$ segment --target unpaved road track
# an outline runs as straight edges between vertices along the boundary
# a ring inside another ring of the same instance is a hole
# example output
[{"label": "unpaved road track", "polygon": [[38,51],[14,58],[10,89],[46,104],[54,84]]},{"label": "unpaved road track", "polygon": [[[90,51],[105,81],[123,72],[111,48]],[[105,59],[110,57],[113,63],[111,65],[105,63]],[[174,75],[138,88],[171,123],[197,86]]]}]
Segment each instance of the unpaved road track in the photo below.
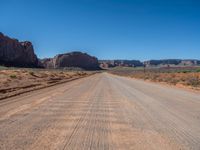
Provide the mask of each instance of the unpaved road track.
[{"label": "unpaved road track", "polygon": [[105,73],[101,73],[64,84],[44,89],[12,98],[0,101],[0,149],[13,150],[11,149],[27,150],[36,149],[41,150],[45,149],[72,150],[84,150],[88,149],[99,150],[117,149],[122,150],[134,149],[135,150],[152,149],[157,150],[161,149],[166,150],[178,150],[183,149],[200,150],[200,95],[198,94],[141,81],[112,75]]}]

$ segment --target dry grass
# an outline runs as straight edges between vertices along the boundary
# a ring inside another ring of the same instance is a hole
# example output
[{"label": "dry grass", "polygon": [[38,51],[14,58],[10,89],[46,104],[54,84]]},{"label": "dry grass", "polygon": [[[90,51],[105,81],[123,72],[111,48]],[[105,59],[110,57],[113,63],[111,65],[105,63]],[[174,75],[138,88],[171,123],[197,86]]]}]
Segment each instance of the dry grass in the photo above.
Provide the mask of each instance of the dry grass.
[{"label": "dry grass", "polygon": [[134,78],[146,80],[156,82],[166,83],[172,85],[178,86],[182,86],[194,89],[196,90],[200,90],[200,72],[198,71],[190,72],[192,71],[178,71],[178,70],[175,72],[164,72],[148,71],[145,73],[142,71],[137,71],[129,70],[131,71],[125,70],[127,71],[121,70],[110,71],[111,73],[123,76],[126,76]]},{"label": "dry grass", "polygon": [[131,77],[142,79],[158,82],[163,82],[175,85],[180,84],[187,86],[198,87],[200,87],[200,73],[134,73]]}]

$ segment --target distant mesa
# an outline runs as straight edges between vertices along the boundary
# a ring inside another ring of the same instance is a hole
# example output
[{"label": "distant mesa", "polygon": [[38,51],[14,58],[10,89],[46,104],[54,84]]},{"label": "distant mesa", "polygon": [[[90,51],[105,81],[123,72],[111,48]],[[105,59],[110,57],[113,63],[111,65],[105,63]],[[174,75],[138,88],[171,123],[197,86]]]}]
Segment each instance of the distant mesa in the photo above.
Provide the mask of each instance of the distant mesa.
[{"label": "distant mesa", "polygon": [[72,52],[63,54],[59,54],[57,55],[53,58],[42,59],[41,61],[42,65],[46,68],[50,68],[59,69],[71,67],[76,67],[81,68],[87,70],[99,70],[100,68],[98,63],[98,59],[95,57],[91,56],[86,53],[81,53],[83,52],[74,51],[76,52]]},{"label": "distant mesa", "polygon": [[51,69],[55,69],[76,68],[80,68],[86,70],[98,70],[101,68],[106,68],[122,66],[123,67],[140,67],[146,65],[147,67],[156,66],[191,66],[196,66],[200,65],[200,60],[195,60],[191,59],[189,60],[173,59],[151,60],[143,62],[142,62],[138,60],[99,60],[95,57],[91,56],[86,53],[84,53],[77,51],[68,53],[60,54],[59,54],[52,58],[38,59],[35,53],[34,54],[34,49],[32,43],[28,41],[20,42],[16,39],[10,38],[2,33],[0,31],[0,65],[6,66],[9,67],[27,67],[34,68],[39,67]]},{"label": "distant mesa", "polygon": [[33,46],[31,42],[28,41],[20,42],[18,40],[9,38],[0,32],[0,65],[2,65],[10,67],[37,67],[38,65],[38,59],[34,52]]},{"label": "distant mesa", "polygon": [[99,60],[99,63],[102,68],[106,68],[119,67],[141,67],[145,65],[147,67],[161,67],[170,66],[174,67],[179,66],[199,66],[200,64],[200,60],[190,59],[163,59],[159,60],[150,60],[142,62],[138,60]]},{"label": "distant mesa", "polygon": [[165,59],[161,60],[153,60],[145,61],[144,64],[146,64],[147,68],[149,66],[164,66],[168,65],[173,66],[196,66],[200,65],[200,60],[190,59],[185,60],[183,59]]},{"label": "distant mesa", "polygon": [[102,68],[108,68],[121,66],[122,67],[139,67],[143,66],[143,63],[141,61],[137,60],[99,60],[99,63]]}]

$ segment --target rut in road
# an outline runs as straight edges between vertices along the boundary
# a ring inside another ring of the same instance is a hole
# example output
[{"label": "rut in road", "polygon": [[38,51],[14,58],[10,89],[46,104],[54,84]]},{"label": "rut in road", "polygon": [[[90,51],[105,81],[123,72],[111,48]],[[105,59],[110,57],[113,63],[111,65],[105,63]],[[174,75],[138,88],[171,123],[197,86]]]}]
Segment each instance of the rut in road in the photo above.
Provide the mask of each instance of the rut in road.
[{"label": "rut in road", "polygon": [[199,94],[193,93],[136,80],[120,77],[106,73],[102,73],[53,87],[45,89],[13,98],[0,102],[0,149],[48,149],[73,150],[96,149],[103,150],[130,149],[151,150],[155,149],[172,150],[189,149],[200,150],[200,98]]}]

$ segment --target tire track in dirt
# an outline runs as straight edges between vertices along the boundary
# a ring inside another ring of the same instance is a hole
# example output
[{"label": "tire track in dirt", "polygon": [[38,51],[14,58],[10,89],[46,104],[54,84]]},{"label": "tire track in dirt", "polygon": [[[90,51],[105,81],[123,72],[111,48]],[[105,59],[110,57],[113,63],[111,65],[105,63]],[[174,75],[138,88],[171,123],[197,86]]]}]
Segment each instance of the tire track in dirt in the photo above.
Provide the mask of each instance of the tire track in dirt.
[{"label": "tire track in dirt", "polygon": [[[12,99],[7,103],[0,105],[0,121],[0,149],[20,149],[32,149],[36,150],[47,149],[74,150],[97,149],[104,150],[113,149],[126,150],[130,149],[151,150],[159,149],[164,150],[178,150],[183,149],[200,150],[200,118],[197,116],[200,116],[200,97],[193,93],[162,86],[156,86],[151,83],[120,77],[104,73],[57,86],[55,89],[52,88],[32,93],[27,96],[18,97],[16,100]],[[50,98],[42,100],[45,96]]]}]

